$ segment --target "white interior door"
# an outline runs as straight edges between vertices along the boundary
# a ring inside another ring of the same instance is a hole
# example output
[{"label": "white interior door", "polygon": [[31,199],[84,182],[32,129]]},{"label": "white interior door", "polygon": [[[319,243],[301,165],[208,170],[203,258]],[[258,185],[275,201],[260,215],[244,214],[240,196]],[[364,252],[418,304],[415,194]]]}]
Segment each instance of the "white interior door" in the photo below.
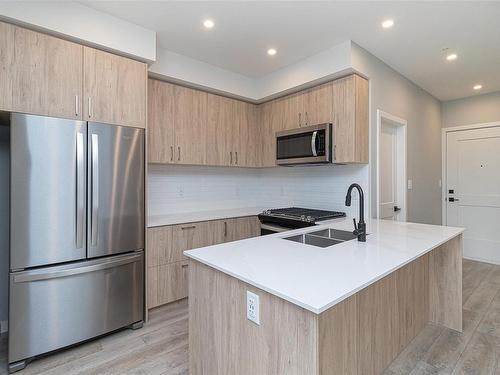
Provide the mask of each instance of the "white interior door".
[{"label": "white interior door", "polygon": [[397,183],[398,179],[397,160],[397,127],[382,122],[380,127],[379,152],[379,173],[380,183],[379,218],[383,219],[396,220],[399,212],[398,205],[398,190]]},{"label": "white interior door", "polygon": [[500,264],[500,127],[485,128],[451,132],[447,133],[446,169],[446,219],[447,225],[465,227],[464,240],[464,256],[470,258],[492,262]]}]

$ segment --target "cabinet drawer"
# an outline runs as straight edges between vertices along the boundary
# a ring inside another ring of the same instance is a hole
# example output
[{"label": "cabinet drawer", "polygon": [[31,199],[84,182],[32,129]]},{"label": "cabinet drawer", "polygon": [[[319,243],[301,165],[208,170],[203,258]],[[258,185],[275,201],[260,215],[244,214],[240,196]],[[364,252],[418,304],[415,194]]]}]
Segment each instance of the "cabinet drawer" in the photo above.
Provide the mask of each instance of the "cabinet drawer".
[{"label": "cabinet drawer", "polygon": [[187,277],[188,267],[188,261],[181,261],[172,263],[148,268],[148,308],[151,308],[187,297],[188,293],[188,281]]}]

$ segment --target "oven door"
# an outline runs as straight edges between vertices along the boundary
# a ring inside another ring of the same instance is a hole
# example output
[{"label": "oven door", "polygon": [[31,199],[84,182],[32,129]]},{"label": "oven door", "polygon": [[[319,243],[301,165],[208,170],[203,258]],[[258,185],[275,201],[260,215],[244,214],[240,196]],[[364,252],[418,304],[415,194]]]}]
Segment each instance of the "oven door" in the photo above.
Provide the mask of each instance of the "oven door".
[{"label": "oven door", "polygon": [[261,223],[261,236],[278,233],[283,232],[290,230],[292,229],[280,226],[275,224]]},{"label": "oven door", "polygon": [[284,131],[276,133],[276,142],[277,148],[276,161],[277,165],[291,165],[327,163],[332,163],[332,157],[331,149],[332,141],[332,124],[321,124],[302,128]]}]

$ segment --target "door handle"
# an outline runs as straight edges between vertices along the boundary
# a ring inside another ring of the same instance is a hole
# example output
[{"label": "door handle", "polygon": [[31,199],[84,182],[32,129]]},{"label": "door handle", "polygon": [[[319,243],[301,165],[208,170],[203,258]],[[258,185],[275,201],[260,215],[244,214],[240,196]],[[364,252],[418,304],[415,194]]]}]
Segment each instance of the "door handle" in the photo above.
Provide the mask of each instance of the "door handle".
[{"label": "door handle", "polygon": [[238,153],[236,150],[235,155],[235,164],[238,165]]},{"label": "door handle", "polygon": [[301,113],[298,114],[299,122],[299,127],[301,127]]},{"label": "door handle", "polygon": [[92,102],[91,97],[88,97],[88,116],[90,119],[93,115],[92,110]]},{"label": "door handle", "polygon": [[456,202],[460,200],[458,198],[450,197],[448,198],[449,202]]},{"label": "door handle", "polygon": [[181,159],[181,149],[179,145],[178,147],[178,161],[182,160]]},{"label": "door handle", "polygon": [[313,155],[314,156],[316,157],[317,156],[316,143],[317,131],[314,131],[311,140],[311,147]]},{"label": "door handle", "polygon": [[227,223],[225,220],[224,225],[224,237],[227,237]]},{"label": "door handle", "polygon": [[174,155],[174,150],[173,146],[170,147],[171,151],[171,161],[173,161]]},{"label": "door handle", "polygon": [[233,164],[233,160],[232,151],[230,151],[230,164],[232,165]]},{"label": "door handle", "polygon": [[308,123],[308,112],[305,112],[305,124],[307,127]]},{"label": "door handle", "polygon": [[76,156],[76,167],[77,173],[76,180],[76,248],[83,248],[84,217],[85,194],[84,179],[84,137],[83,133],[79,132],[77,133]]},{"label": "door handle", "polygon": [[91,152],[92,158],[92,164],[91,166],[92,170],[91,175],[92,181],[91,198],[91,246],[97,246],[98,229],[98,225],[99,195],[99,160],[98,137],[97,133],[91,135],[92,148]]},{"label": "door handle", "polygon": [[140,261],[142,255],[136,255],[132,256],[128,256],[120,259],[101,261],[99,263],[88,265],[73,268],[63,269],[53,271],[39,270],[28,271],[28,272],[19,274],[14,277],[14,282],[19,283],[37,281],[66,277],[75,275],[103,270]]}]

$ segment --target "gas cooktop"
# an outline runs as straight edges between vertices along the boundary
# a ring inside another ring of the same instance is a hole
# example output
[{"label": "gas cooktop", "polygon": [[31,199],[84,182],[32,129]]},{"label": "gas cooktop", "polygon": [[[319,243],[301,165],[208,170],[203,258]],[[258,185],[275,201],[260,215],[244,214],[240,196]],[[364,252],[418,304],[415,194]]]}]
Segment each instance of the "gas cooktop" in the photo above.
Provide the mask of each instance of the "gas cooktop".
[{"label": "gas cooktop", "polygon": [[266,210],[258,215],[259,218],[262,223],[275,223],[285,227],[297,228],[315,225],[316,222],[324,220],[347,216],[344,212],[322,210],[293,207],[285,208]]}]

